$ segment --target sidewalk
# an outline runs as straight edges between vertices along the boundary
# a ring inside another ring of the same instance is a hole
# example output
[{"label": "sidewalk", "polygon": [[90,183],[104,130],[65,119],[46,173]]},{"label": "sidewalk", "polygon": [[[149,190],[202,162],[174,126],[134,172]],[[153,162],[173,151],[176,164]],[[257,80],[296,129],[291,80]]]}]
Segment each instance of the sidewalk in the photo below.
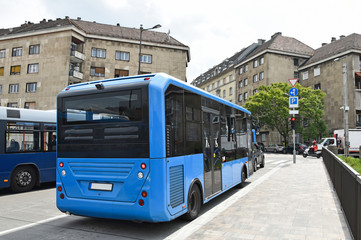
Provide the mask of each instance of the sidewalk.
[{"label": "sidewalk", "polygon": [[[342,239],[352,239],[346,223],[345,218],[341,210],[339,202],[321,158],[303,158],[297,157],[297,164],[288,163],[278,167],[272,175],[221,212],[191,235],[186,239],[252,239],[259,240],[302,239],[315,239],[319,240]],[[261,169],[257,174],[262,171],[266,171],[266,169]],[[244,188],[252,186],[252,183]]]}]

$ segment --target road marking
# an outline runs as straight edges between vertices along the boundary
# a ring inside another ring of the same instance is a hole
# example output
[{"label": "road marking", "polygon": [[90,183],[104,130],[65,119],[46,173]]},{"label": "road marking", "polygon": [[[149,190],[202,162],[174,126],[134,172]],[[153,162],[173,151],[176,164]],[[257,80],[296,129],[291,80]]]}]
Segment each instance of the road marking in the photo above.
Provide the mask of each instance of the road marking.
[{"label": "road marking", "polygon": [[185,239],[198,230],[210,221],[236,202],[247,194],[257,186],[266,180],[276,172],[280,169],[287,164],[280,164],[244,188],[239,191],[231,197],[224,201],[220,203],[196,219],[189,223],[172,234],[165,238],[165,240],[180,240]]},{"label": "road marking", "polygon": [[272,161],[269,161],[271,165],[272,164],[274,165],[282,163],[290,162],[290,160],[275,160],[271,162]]},{"label": "road marking", "polygon": [[18,231],[26,229],[32,227],[49,222],[66,217],[68,216],[64,214],[65,215],[60,215],[50,218],[46,219],[33,223],[25,225],[15,228],[14,228],[0,232],[0,236],[1,236]]}]

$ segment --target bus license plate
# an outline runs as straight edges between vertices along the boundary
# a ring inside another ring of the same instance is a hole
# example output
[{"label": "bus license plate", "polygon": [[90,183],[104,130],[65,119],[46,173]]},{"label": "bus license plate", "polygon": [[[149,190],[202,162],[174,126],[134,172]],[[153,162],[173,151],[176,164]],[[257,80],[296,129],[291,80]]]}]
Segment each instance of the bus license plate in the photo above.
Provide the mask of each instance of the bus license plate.
[{"label": "bus license plate", "polygon": [[108,191],[112,191],[113,185],[114,184],[106,183],[90,183],[89,189],[92,190]]}]

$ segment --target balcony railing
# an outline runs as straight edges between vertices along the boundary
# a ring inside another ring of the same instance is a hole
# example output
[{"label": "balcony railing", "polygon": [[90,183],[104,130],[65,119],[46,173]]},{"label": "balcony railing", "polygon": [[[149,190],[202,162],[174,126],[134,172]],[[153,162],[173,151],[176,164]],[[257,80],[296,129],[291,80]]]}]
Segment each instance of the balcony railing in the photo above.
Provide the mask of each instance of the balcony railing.
[{"label": "balcony railing", "polygon": [[85,55],[83,53],[73,50],[71,50],[71,55],[70,53],[71,59],[71,61],[74,62],[81,62],[85,60]]},{"label": "balcony railing", "polygon": [[69,72],[69,76],[74,78],[82,80],[83,78],[83,73],[80,72],[75,70],[70,70]]}]

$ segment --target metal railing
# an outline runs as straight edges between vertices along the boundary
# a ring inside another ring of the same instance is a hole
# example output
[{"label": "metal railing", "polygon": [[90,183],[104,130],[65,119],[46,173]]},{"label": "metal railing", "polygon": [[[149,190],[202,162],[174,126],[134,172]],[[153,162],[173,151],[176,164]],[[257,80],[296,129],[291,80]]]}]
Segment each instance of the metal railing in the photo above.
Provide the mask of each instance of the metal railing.
[{"label": "metal railing", "polygon": [[333,184],[335,190],[337,194],[339,199],[350,229],[353,236],[355,240],[361,240],[361,176],[353,169],[340,159],[333,153],[327,149],[323,148],[322,153],[323,160]]}]

